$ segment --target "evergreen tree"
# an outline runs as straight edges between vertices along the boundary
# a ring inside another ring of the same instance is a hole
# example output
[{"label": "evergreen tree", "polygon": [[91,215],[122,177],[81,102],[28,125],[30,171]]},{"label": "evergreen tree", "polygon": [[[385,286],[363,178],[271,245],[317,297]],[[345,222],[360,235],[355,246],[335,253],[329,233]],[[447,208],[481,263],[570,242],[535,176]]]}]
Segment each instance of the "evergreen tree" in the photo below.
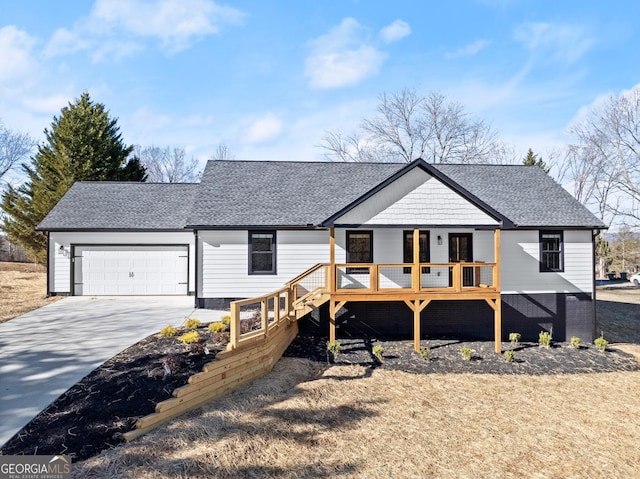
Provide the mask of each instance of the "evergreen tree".
[{"label": "evergreen tree", "polygon": [[34,229],[76,181],[106,181],[110,180],[133,181],[146,181],[146,171],[137,158],[128,159],[134,147],[123,144],[116,119],[111,119],[103,104],[92,102],[89,94],[85,91],[80,97],[62,109],[60,117],[54,117],[50,130],[45,128],[46,142],[38,147],[38,151],[28,164],[22,166],[28,180],[18,188],[9,188],[2,196],[2,208],[6,214],[3,227],[11,241],[21,246],[42,261],[46,256],[46,235]]},{"label": "evergreen tree", "polygon": [[537,166],[541,168],[544,172],[548,174],[551,168],[547,166],[545,162],[534,153],[530,147],[527,154],[522,163],[527,166]]}]

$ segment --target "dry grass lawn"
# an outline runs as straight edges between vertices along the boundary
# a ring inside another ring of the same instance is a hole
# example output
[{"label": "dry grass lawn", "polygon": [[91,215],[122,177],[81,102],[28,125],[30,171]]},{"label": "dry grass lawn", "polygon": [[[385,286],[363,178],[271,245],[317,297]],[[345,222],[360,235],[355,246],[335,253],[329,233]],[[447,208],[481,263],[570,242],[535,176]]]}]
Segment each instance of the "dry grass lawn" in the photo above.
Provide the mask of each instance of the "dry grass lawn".
[{"label": "dry grass lawn", "polygon": [[26,263],[16,263],[0,262],[0,323],[8,320],[57,300],[59,297],[46,298],[46,268],[42,265],[38,265]]},{"label": "dry grass lawn", "polygon": [[129,478],[392,478],[640,478],[640,372],[553,376],[491,375],[419,375],[381,370],[368,371],[358,366],[331,367],[319,372],[320,364],[301,359],[283,358],[271,374],[213,403],[188,417],[180,419],[141,438],[74,466],[74,477]]}]

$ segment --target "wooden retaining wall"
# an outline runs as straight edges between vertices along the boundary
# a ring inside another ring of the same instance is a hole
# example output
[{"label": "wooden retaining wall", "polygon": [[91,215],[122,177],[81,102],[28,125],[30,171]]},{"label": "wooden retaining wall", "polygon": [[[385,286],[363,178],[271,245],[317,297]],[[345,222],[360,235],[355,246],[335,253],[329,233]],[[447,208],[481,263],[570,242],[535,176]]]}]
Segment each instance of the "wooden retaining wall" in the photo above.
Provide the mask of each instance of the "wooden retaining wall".
[{"label": "wooden retaining wall", "polygon": [[203,371],[190,377],[188,384],[173,391],[173,397],[156,405],[155,412],[138,420],[135,429],[124,434],[125,440],[130,441],[175,418],[186,412],[197,408],[212,400],[229,392],[241,385],[269,372],[299,332],[297,322],[282,321],[268,328],[268,333],[243,341],[238,348],[217,353],[215,360],[203,366]]}]

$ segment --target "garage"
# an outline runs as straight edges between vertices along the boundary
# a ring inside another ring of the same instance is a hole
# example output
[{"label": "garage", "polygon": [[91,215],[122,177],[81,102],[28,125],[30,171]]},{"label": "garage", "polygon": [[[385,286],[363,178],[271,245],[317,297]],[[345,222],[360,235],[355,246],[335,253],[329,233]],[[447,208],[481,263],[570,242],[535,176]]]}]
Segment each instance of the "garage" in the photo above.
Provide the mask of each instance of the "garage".
[{"label": "garage", "polygon": [[73,295],[188,295],[188,266],[189,262],[187,245],[122,245],[114,246],[76,245],[72,248],[73,265],[72,272]]}]

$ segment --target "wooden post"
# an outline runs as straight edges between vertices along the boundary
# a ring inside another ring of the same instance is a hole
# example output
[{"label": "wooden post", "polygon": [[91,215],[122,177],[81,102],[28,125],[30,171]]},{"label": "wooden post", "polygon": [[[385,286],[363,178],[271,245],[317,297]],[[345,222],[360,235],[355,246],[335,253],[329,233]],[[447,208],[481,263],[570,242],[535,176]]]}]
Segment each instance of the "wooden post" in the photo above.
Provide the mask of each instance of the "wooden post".
[{"label": "wooden post", "polygon": [[268,305],[269,299],[270,298],[266,297],[262,299],[261,304],[261,326],[263,330],[264,334],[265,332],[265,335],[268,329],[268,316],[269,310]]},{"label": "wooden post", "polygon": [[336,302],[330,299],[329,303],[330,311],[329,338],[329,342],[334,342],[336,339]]},{"label": "wooden post", "polygon": [[421,324],[421,311],[418,305],[419,301],[415,301],[414,311],[414,350],[418,353],[420,350]]},{"label": "wooden post", "polygon": [[335,228],[331,227],[329,230],[330,238],[330,265],[328,273],[329,273],[329,293],[335,293],[336,287],[336,279],[335,256]]},{"label": "wooden post", "polygon": [[501,354],[501,337],[502,333],[501,322],[501,299],[499,295],[495,302],[494,317],[494,329],[495,347],[495,351],[497,354]]},{"label": "wooden post", "polygon": [[420,352],[421,325],[421,313],[431,301],[429,298],[424,300],[404,300],[405,304],[413,311],[414,315],[414,349],[416,352]]},{"label": "wooden post", "polygon": [[420,256],[420,232],[418,228],[414,228],[413,233],[413,258],[412,277],[412,281],[413,291],[419,292],[421,287],[421,279]]},{"label": "wooden post", "polygon": [[233,349],[237,349],[238,345],[240,330],[240,309],[237,304],[232,301],[230,305],[231,311],[230,338],[229,346]]}]

